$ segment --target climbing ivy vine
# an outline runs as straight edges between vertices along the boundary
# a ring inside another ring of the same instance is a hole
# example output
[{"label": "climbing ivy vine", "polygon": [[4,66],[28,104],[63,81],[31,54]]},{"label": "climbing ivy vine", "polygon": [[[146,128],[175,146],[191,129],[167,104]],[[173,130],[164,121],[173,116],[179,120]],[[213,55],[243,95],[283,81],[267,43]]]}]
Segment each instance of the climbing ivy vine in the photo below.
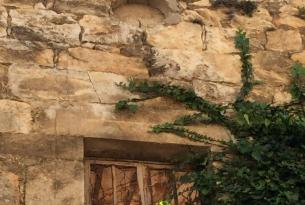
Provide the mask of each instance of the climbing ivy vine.
[{"label": "climbing ivy vine", "polygon": [[[254,86],[249,41],[244,31],[237,31],[235,41],[236,48],[239,49],[242,63],[242,81],[243,85],[235,102],[227,105],[214,104],[196,95],[194,91],[171,85],[148,81],[131,81],[127,84],[120,84],[121,88],[137,93],[142,94],[143,98],[149,98],[161,96],[170,98],[182,103],[188,108],[195,111],[195,114],[182,116],[175,121],[153,126],[152,131],[156,133],[173,133],[179,136],[195,141],[208,143],[221,148],[219,152],[211,152],[207,157],[193,160],[194,170],[187,175],[187,180],[194,184],[193,189],[200,193],[200,200],[207,205],[305,205],[305,114],[303,104],[305,97],[305,88],[304,84],[305,68],[297,62],[292,68],[292,81],[291,90],[295,99],[292,103],[281,105],[273,105],[260,102],[247,102],[246,97]],[[229,141],[216,140],[191,130],[187,127],[194,124],[219,124],[230,130],[236,139]],[[132,109],[134,102],[120,101],[117,105],[118,109]],[[218,166],[211,166],[217,162]]]}]

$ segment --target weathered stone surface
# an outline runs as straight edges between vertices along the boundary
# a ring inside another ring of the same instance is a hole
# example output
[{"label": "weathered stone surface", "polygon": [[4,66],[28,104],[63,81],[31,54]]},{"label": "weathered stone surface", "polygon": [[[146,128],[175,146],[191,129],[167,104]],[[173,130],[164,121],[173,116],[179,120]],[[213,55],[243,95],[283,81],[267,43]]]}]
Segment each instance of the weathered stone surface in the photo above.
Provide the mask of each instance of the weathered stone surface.
[{"label": "weathered stone surface", "polygon": [[302,19],[298,17],[287,14],[281,14],[279,18],[275,19],[275,21],[274,21],[277,26],[283,26],[281,25],[289,26],[293,28],[300,28],[305,27],[305,21]]},{"label": "weathered stone surface", "polygon": [[293,61],[297,61],[305,65],[305,51],[301,51],[303,52],[293,54],[291,57],[291,58]]},{"label": "weathered stone surface", "polygon": [[31,129],[32,118],[31,115],[31,108],[28,104],[20,102],[9,100],[0,100],[0,132],[17,133],[29,133]]},{"label": "weathered stone surface", "polygon": [[149,33],[148,38],[148,43],[156,47],[160,48],[169,49],[198,50],[202,50],[203,48],[201,35],[202,33],[201,26],[197,24],[194,24],[186,22],[182,22],[177,25],[173,26],[164,27],[159,30]]},{"label": "weathered stone surface", "polygon": [[207,82],[200,80],[194,80],[193,82],[193,86],[195,91],[197,95],[212,102],[219,103],[226,103],[233,102],[236,98],[239,92],[240,88],[240,86],[225,83],[221,83]]},{"label": "weathered stone surface", "polygon": [[84,202],[84,177],[83,163],[78,161],[51,160],[47,160],[40,163],[36,165],[29,167],[27,171],[27,178],[26,189],[25,204],[35,205],[39,205],[43,204],[50,205],[56,204],[60,205],[69,204],[82,205]]},{"label": "weathered stone surface", "polygon": [[128,76],[147,76],[147,70],[142,59],[135,57],[127,57],[117,53],[113,53],[95,50],[84,48],[76,47],[78,48],[71,48],[66,51],[61,53],[59,59],[59,65],[58,63],[59,68],[63,68],[77,70],[84,70],[104,72],[109,72],[123,75]]},{"label": "weathered stone surface", "polygon": [[171,49],[165,49],[156,51],[153,61],[155,63],[151,66],[157,69],[158,67],[162,68],[166,68],[164,75],[178,80],[190,80],[197,79],[205,81],[216,82],[224,82],[234,84],[240,84],[241,80],[240,75],[241,65],[239,57],[236,55],[221,54],[206,52],[202,53],[190,51],[186,51]]},{"label": "weathered stone surface", "polygon": [[289,30],[287,31],[280,29],[279,30],[267,32],[267,43],[266,48],[270,50],[277,51],[282,51],[280,52],[289,51],[300,51],[302,48],[302,39],[300,33],[296,30]]},{"label": "weathered stone surface", "polygon": [[291,0],[290,3],[292,5],[296,7],[304,6],[305,5],[305,1],[303,0]]},{"label": "weathered stone surface", "polygon": [[41,99],[58,100],[76,100],[90,102],[98,102],[98,98],[94,90],[93,86],[87,73],[85,72],[77,72],[69,70],[42,69],[36,66],[30,65],[14,65],[9,68],[8,77],[9,75],[9,87],[13,94],[21,98]]},{"label": "weathered stone surface", "polygon": [[114,74],[112,73],[94,72],[90,72],[89,74],[93,84],[96,90],[99,97],[101,103],[115,103],[119,100],[126,99],[134,97],[136,97],[135,95],[131,95],[128,91],[124,90],[116,85],[117,84],[121,82],[126,83],[127,83],[127,78],[121,75]]},{"label": "weathered stone surface", "polygon": [[24,8],[32,9],[34,7],[35,3],[41,3],[47,7],[49,8],[49,6],[52,2],[52,0],[0,0],[0,5],[7,6],[11,7]]},{"label": "weathered stone surface", "polygon": [[162,23],[164,21],[164,17],[162,13],[157,9],[145,5],[139,4],[126,4],[121,6],[114,11],[114,15],[120,20],[130,25],[137,27],[140,25],[146,27],[150,27],[155,26]]},{"label": "weathered stone surface", "polygon": [[84,30],[82,36],[82,41],[87,42],[98,43],[107,45],[115,44],[113,45],[128,44],[134,43],[135,39],[134,38],[135,35],[140,35],[141,31],[137,27],[131,26],[125,23],[105,17],[101,17],[90,15],[86,15],[78,22]]},{"label": "weathered stone surface", "polygon": [[80,27],[77,22],[73,18],[73,16],[65,14],[58,14],[53,11],[49,10],[44,10],[38,9],[34,10],[30,9],[19,9],[15,10],[10,11],[12,29],[12,35],[19,39],[28,40],[49,42],[58,43],[64,43],[74,45],[79,45],[79,35],[81,31]]},{"label": "weathered stone surface", "polygon": [[258,8],[256,12],[254,13],[252,17],[245,16],[241,15],[234,15],[233,22],[232,20],[233,25],[237,28],[241,28],[248,32],[249,33],[255,33],[269,29],[275,28],[275,27],[272,23],[272,17],[266,9],[262,8]]},{"label": "weathered stone surface", "polygon": [[81,0],[56,0],[54,7],[55,11],[62,13],[63,12],[71,12],[77,14],[90,14],[100,16],[104,16],[108,15],[111,11],[111,5],[112,1],[104,0],[85,0],[87,1]]},{"label": "weathered stone surface", "polygon": [[0,37],[5,37],[7,34],[6,30],[7,26],[7,13],[5,8],[4,7],[0,7]]},{"label": "weathered stone surface", "polygon": [[199,0],[201,1],[196,1],[189,4],[188,7],[190,9],[196,9],[205,7],[209,7],[211,6],[211,2],[208,0]]},{"label": "weathered stone surface", "polygon": [[19,177],[13,173],[12,172],[8,172],[4,170],[1,169],[1,166],[0,168],[0,204],[3,205],[19,205],[19,204],[21,197],[20,190]]},{"label": "weathered stone surface", "polygon": [[40,134],[2,134],[0,137],[0,154],[5,154],[33,158],[52,159],[75,160],[83,160],[83,139],[78,137],[60,136],[52,135]]},{"label": "weathered stone surface", "polygon": [[194,10],[205,20],[203,21],[207,27],[208,26],[222,27],[221,22],[222,18],[224,18],[224,14],[220,12],[217,10],[213,10],[206,8],[202,8]]},{"label": "weathered stone surface", "polygon": [[208,52],[218,53],[220,54],[229,53],[233,53],[237,52],[237,49],[235,47],[231,32],[236,30],[226,30],[221,28],[213,27],[208,27],[207,30],[206,40],[203,35],[202,39],[203,37],[203,45],[206,45],[206,48]]},{"label": "weathered stone surface", "polygon": [[45,49],[38,46],[30,42],[26,41],[22,42],[14,39],[2,38],[0,38],[0,63],[19,63],[17,64],[33,63],[38,64],[44,66],[53,67],[53,51],[50,49]]}]

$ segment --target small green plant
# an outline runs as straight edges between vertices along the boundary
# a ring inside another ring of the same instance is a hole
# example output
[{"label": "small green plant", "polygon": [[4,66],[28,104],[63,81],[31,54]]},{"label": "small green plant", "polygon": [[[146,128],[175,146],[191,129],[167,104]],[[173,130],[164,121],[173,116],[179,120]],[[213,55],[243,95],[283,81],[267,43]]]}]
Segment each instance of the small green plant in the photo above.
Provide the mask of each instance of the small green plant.
[{"label": "small green plant", "polygon": [[252,15],[257,8],[257,4],[253,1],[248,0],[244,1],[236,0],[212,0],[212,5],[215,7],[224,6],[229,8],[233,8],[238,10],[242,12],[244,14],[248,16],[252,16]]},{"label": "small green plant", "polygon": [[170,205],[170,202],[165,200],[159,202],[155,205]]},{"label": "small green plant", "polygon": [[303,19],[305,19],[305,6],[301,6],[303,7],[298,7],[298,16]]},{"label": "small green plant", "polygon": [[121,100],[117,102],[115,106],[115,109],[118,110],[130,110],[132,112],[136,112],[138,108],[138,107],[136,103],[131,103],[126,100]]},{"label": "small green plant", "polygon": [[300,101],[305,101],[305,68],[302,64],[298,63],[295,63],[292,67],[292,75],[291,92],[292,96],[296,99]]}]

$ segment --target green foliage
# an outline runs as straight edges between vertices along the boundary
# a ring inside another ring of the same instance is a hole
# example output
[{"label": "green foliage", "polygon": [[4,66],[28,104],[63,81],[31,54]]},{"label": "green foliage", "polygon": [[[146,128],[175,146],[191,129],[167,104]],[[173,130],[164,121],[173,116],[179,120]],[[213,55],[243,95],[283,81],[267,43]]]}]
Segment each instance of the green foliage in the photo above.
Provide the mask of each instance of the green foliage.
[{"label": "green foliage", "polygon": [[[141,82],[132,81],[128,84],[119,84],[124,88],[132,92],[141,93],[145,97],[162,96],[174,99],[184,104],[189,108],[198,111],[194,114],[182,116],[174,121],[154,126],[151,130],[156,133],[173,133],[179,136],[188,138],[194,141],[202,142],[222,147],[221,152],[211,153],[204,159],[195,158],[191,160],[194,170],[188,174],[188,180],[194,184],[194,189],[199,192],[204,204],[209,205],[305,205],[305,114],[303,105],[299,102],[278,106],[257,102],[248,102],[243,99],[250,91],[253,85],[252,65],[249,50],[249,40],[244,32],[239,31],[235,39],[236,46],[240,51],[241,58],[243,65],[242,75],[243,83],[240,94],[233,105],[224,106],[211,103],[196,95],[194,91],[170,85],[164,85],[157,82],[139,81]],[[235,141],[224,142],[193,131],[188,129],[188,125],[212,124],[210,123],[226,126],[235,137]],[[293,79],[292,84],[292,93],[299,101],[304,99],[304,88],[302,81],[305,74],[304,66],[295,63],[292,70]],[[210,165],[216,162],[221,165],[216,168]]]},{"label": "green foliage", "polygon": [[240,50],[239,54],[241,59],[242,65],[242,74],[241,76],[243,85],[238,96],[236,101],[237,103],[243,101],[244,99],[249,93],[253,87],[253,72],[251,60],[250,49],[250,43],[249,38],[246,37],[246,33],[241,30],[240,30],[236,32],[235,41],[235,47]]},{"label": "green foliage", "polygon": [[298,16],[303,19],[305,19],[305,6],[301,6],[303,7],[298,7]]},{"label": "green foliage", "polygon": [[302,64],[298,63],[295,63],[292,67],[292,78],[291,88],[291,92],[294,98],[300,101],[304,101],[305,99],[305,68]]},{"label": "green foliage", "polygon": [[247,0],[246,1],[234,0],[212,0],[212,4],[214,7],[225,6],[227,7],[236,9],[240,11],[244,14],[248,16],[252,16],[252,15],[257,8],[256,2]]},{"label": "green foliage", "polygon": [[118,110],[129,110],[133,112],[136,112],[138,108],[137,104],[133,103],[131,103],[125,100],[120,100],[122,101],[118,101],[115,106],[115,109]]}]

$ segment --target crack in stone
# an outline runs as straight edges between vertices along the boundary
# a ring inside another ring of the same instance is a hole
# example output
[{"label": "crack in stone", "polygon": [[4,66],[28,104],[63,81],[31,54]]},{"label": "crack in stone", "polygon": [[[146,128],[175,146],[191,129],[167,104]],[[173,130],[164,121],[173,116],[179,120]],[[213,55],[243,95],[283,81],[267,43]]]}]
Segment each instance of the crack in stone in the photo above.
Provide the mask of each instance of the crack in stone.
[{"label": "crack in stone", "polygon": [[7,24],[6,31],[7,37],[11,37],[11,32],[12,22],[12,18],[10,14],[10,9],[9,7],[5,7],[7,14]]},{"label": "crack in stone", "polygon": [[91,82],[93,89],[97,96],[99,100],[100,104],[102,104],[102,101],[99,95],[98,94],[93,82],[89,72],[87,72],[89,79],[90,83]]}]

